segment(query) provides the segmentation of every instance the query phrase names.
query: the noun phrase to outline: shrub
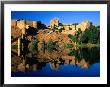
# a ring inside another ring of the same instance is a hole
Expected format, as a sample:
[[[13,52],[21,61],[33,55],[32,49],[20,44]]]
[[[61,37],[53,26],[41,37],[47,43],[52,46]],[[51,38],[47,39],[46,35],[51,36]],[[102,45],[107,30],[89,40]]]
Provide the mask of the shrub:
[[[12,50],[13,49],[17,49],[18,47],[18,45],[11,45]]]
[[[58,47],[57,42],[54,42],[51,40],[46,43],[45,44],[44,48],[45,46],[45,50],[46,49],[50,51],[54,50]]]
[[[76,42],[77,39],[76,36],[74,36],[70,34],[68,36],[72,41]]]
[[[67,44],[67,46],[65,47],[69,48],[73,48],[73,45],[71,44]]]
[[[36,51],[37,53],[37,42],[38,44],[37,40],[33,40],[31,43],[30,47],[30,51],[34,54]]]

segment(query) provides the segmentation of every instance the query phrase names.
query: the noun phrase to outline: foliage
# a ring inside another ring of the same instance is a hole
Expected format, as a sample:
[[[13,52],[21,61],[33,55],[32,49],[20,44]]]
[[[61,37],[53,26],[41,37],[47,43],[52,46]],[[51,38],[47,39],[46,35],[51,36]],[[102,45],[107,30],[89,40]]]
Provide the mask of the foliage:
[[[58,30],[57,26],[55,24],[53,27],[53,30]]]
[[[38,49],[37,45],[38,41],[37,40],[33,40],[30,44],[31,44],[30,46],[30,50],[34,55],[37,51],[37,47]]]
[[[27,34],[33,36],[37,34],[37,29],[33,27],[29,26],[29,28],[27,30]]]
[[[76,42],[77,39],[76,36],[74,36],[70,34],[67,36],[74,42]]]
[[[67,46],[65,47],[69,48],[73,48],[73,45],[71,44],[67,44]]]
[[[90,64],[92,64],[100,61],[100,54],[99,50],[101,49],[95,47],[93,48],[82,48],[75,50],[73,50],[67,55],[71,56],[75,56],[80,62],[81,59],[85,59],[87,62],[88,60]]]
[[[44,41],[43,48],[44,49],[48,49],[46,50],[52,51],[56,49],[58,47],[57,42],[52,42],[54,41],[50,40],[46,43]]]
[[[95,26],[93,26],[88,29],[86,29],[82,37],[82,42],[85,43],[89,43],[94,44],[99,43],[100,37],[100,33],[99,29]]]
[[[59,29],[59,32],[62,32],[63,29],[61,29],[63,28]]]
[[[18,47],[18,45],[11,45],[12,50],[13,49],[17,49]]]
[[[100,43],[100,28],[99,30],[100,26],[93,26],[93,24],[90,28],[85,30],[86,31],[81,31],[81,29],[79,28],[75,35],[68,34],[70,35],[67,36],[71,39],[73,40],[71,41],[78,43],[78,44],[87,43],[95,44]]]
[[[81,43],[82,32],[80,28],[78,28],[78,30],[76,34],[75,34],[77,41],[75,42],[80,43]]]

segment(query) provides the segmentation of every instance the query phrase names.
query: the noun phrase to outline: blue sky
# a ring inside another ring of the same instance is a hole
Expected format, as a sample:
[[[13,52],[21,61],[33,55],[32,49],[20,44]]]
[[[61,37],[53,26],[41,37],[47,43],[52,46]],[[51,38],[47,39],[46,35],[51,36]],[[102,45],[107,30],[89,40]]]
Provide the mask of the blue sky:
[[[11,19],[21,19],[30,20],[41,21],[43,23],[47,25],[49,25],[51,19],[55,18],[53,17],[59,18],[60,23],[68,24],[79,23],[83,21],[87,20],[91,21],[94,25],[100,25],[100,12],[98,11],[12,11],[11,14]]]

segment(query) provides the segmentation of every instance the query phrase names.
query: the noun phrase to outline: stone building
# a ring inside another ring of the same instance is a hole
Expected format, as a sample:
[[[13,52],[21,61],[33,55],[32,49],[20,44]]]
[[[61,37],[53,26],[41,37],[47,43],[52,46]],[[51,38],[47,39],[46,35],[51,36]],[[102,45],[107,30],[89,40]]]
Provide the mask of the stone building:
[[[25,20],[11,20],[11,28],[20,29],[28,28],[30,26],[36,28],[37,28],[38,24],[37,26],[37,21]]]
[[[62,32],[60,33],[67,34],[73,34],[73,35],[79,30],[77,29],[81,29],[81,31],[85,31],[87,29],[91,26],[91,22],[87,21],[84,21],[78,24],[79,23],[71,24],[66,24],[58,25],[60,24],[58,19],[56,18],[55,18],[51,20],[50,23],[50,28],[53,28],[55,26],[59,29],[63,28]]]
[[[91,26],[91,23],[88,21],[84,21],[78,24],[67,24],[63,25],[64,30],[67,30],[78,31],[79,27],[81,30],[82,31],[84,31]]]
[[[55,18],[51,20],[50,22],[50,26],[52,29],[55,25],[56,26],[58,27],[59,25],[59,20],[56,18]]]

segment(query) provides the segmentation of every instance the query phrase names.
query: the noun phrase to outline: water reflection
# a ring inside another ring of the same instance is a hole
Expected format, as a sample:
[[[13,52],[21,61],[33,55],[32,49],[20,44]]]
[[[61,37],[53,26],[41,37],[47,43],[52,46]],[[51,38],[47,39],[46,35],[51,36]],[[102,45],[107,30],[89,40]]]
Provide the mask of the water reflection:
[[[42,51],[42,50],[38,52],[34,57],[28,55],[30,55],[29,53],[25,59],[22,59],[22,58],[15,56],[17,55],[12,54],[12,65],[11,63],[12,69],[11,67],[12,71],[12,76],[26,76],[30,76],[30,75],[31,74],[31,76],[54,76],[56,75],[57,76],[63,76],[63,74],[66,72],[66,75],[64,75],[65,76],[79,76],[83,73],[80,72],[80,70],[87,70],[91,69],[91,66],[95,65],[93,64],[98,64],[98,67],[100,63],[100,49],[98,48],[81,48],[76,50],[75,49],[71,50],[73,49],[67,49],[56,51],[55,50],[51,52],[47,51],[49,50]],[[91,75],[88,75],[90,76],[100,76],[100,68],[99,66],[98,69],[97,73],[91,73]],[[74,68],[76,67],[78,73],[76,74],[78,75],[74,74],[76,70],[74,72]],[[24,72],[25,72],[25,75],[23,74],[18,74],[23,72]],[[81,76],[87,76],[87,73],[84,75]],[[66,70],[64,69],[70,69],[68,70],[64,71]],[[37,72],[33,74],[32,74],[33,72]],[[41,72],[40,73],[40,74],[37,73]],[[31,73],[29,74],[30,71]],[[27,73],[28,72],[28,75]],[[44,73],[41,73],[42,72]],[[45,75],[44,74],[45,72]],[[98,75],[95,75],[96,74]]]

